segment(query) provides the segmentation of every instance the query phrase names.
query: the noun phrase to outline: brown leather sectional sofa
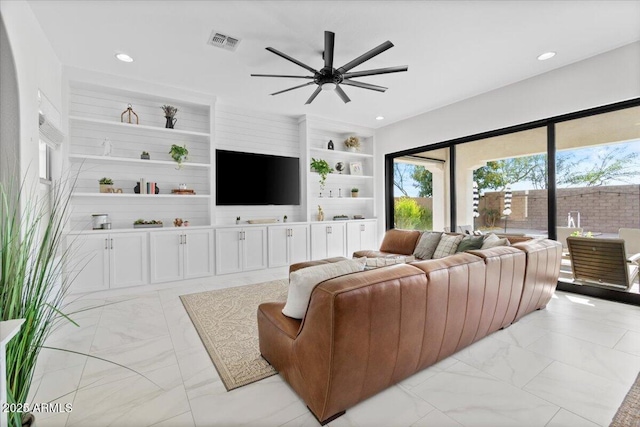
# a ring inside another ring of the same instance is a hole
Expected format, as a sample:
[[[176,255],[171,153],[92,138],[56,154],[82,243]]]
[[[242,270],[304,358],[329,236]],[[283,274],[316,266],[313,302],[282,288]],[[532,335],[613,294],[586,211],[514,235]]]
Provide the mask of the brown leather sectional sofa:
[[[390,266],[341,276],[321,283],[313,290],[306,314],[302,321],[289,318],[281,314],[284,303],[264,303],[258,309],[259,340],[261,353],[301,397],[319,421],[324,424],[343,414],[346,409],[454,353],[480,339],[516,321],[528,313],[546,306],[554,292],[558,278],[562,248],[556,241],[537,239],[502,247],[458,253],[444,258]],[[402,242],[410,245],[411,237],[398,235],[391,236],[398,245],[395,250],[402,249]],[[333,259],[291,266],[296,269],[312,264],[337,261]],[[385,250],[384,241],[379,252],[397,253]]]

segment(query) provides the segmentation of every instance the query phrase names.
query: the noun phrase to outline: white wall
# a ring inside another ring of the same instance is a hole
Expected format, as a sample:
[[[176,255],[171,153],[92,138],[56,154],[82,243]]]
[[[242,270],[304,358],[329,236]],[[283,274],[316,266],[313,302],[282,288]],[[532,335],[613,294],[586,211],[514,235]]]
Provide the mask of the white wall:
[[[640,97],[640,41],[558,69],[478,96],[383,127],[376,131],[377,154],[376,161],[380,170],[384,171],[384,158],[386,154],[511,126],[635,98]],[[384,196],[376,200],[381,232],[384,228]],[[384,189],[384,172],[376,175],[377,186]]]
[[[62,66],[41,28],[30,7],[26,1],[1,1],[0,10],[14,58],[18,82],[20,130],[19,158],[19,176],[25,179],[26,188],[36,190],[38,181],[39,128],[38,123],[38,90],[43,91],[57,110],[62,111]]]

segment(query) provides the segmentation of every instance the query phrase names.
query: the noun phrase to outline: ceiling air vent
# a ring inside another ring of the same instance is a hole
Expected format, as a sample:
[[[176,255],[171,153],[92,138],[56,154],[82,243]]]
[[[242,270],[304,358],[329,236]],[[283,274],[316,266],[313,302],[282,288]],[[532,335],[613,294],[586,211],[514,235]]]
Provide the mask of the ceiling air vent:
[[[240,39],[228,36],[214,30],[208,42],[210,44],[217,47],[232,51],[235,51],[237,47],[240,42]]]

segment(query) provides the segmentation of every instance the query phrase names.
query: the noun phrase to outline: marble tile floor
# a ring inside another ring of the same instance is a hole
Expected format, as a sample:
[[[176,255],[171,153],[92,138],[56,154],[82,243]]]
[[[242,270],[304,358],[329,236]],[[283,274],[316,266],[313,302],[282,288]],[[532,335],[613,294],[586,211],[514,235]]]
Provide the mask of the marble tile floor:
[[[329,424],[333,427],[352,426],[383,427],[512,426],[580,427],[607,426],[640,370],[640,308],[561,292],[557,292],[547,309],[530,314],[515,324],[486,338],[348,410],[346,414]],[[131,290],[93,294],[74,301],[68,311],[83,310],[73,316],[80,326],[64,324],[50,337],[47,345],[89,354],[120,364],[116,365],[78,354],[43,349],[34,379],[32,402],[73,403],[72,413],[37,414],[37,427],[114,426],[121,427],[262,426],[313,427],[319,425],[300,399],[278,375],[230,392],[226,391],[179,299],[179,295],[223,287],[204,280],[178,283],[138,294]],[[273,275],[260,278],[233,278],[226,285],[235,286],[280,278]]]

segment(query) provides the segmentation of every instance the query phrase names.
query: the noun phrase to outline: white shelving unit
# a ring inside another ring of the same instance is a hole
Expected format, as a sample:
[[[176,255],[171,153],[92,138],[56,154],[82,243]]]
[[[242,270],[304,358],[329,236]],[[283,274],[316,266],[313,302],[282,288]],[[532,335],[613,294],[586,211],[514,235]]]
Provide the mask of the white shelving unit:
[[[372,129],[356,127],[351,125],[312,117],[306,117],[300,121],[300,129],[301,139],[307,148],[307,158],[302,160],[306,165],[308,220],[315,222],[317,218],[318,206],[322,206],[325,216],[325,221],[330,220],[337,215],[348,215],[351,219],[355,215],[361,215],[365,218],[375,218],[375,192],[373,178],[375,174],[374,152],[374,133]],[[321,189],[319,183],[320,178],[318,173],[312,170],[309,166],[312,158],[326,160],[334,172],[328,175],[325,184],[325,188]],[[357,136],[360,140],[360,151],[353,152],[346,149],[343,141],[350,136]],[[351,163],[359,163],[361,167],[361,174],[352,174]],[[336,165],[339,161],[343,163],[344,169],[341,173],[336,170]],[[359,188],[358,197],[351,197],[351,188]],[[334,150],[328,149],[329,140],[333,142]]]
[[[213,104],[205,100],[198,102],[165,97],[160,94],[145,94],[77,82],[69,82],[69,116],[70,140],[68,158],[76,179],[72,202],[71,227],[73,231],[91,230],[91,213],[108,213],[114,230],[131,228],[135,219],[160,220],[169,224],[177,217],[187,220],[194,226],[211,226],[212,208],[211,196],[212,190],[212,154],[211,141]],[[180,169],[171,158],[169,152],[171,144],[186,145],[189,151],[188,159]],[[177,121],[174,129],[165,128],[165,119],[161,107],[164,103],[178,107]],[[160,193],[156,195],[134,193],[134,188],[141,179],[157,183]],[[122,189],[122,193],[99,193],[98,180],[103,177],[110,177],[114,182],[114,188]],[[129,103],[138,115],[140,124],[121,122],[121,115]],[[177,195],[170,192],[184,182],[196,195]],[[146,160],[140,158],[142,151],[147,151],[152,159]],[[105,144],[112,147],[109,155],[105,155]]]

